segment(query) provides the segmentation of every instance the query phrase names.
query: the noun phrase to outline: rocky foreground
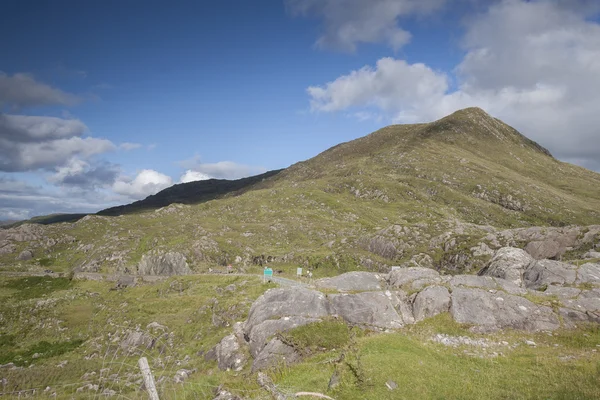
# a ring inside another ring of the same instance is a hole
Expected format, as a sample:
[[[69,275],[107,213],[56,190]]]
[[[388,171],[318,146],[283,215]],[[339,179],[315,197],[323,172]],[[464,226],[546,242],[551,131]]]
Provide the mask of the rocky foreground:
[[[456,322],[470,326],[472,331],[481,333],[507,329],[521,330],[530,332],[551,331],[561,328],[573,328],[582,323],[600,323],[600,264],[590,262],[580,266],[547,259],[536,260],[522,249],[506,247],[498,250],[487,267],[477,275],[444,276],[429,268],[415,267],[397,267],[386,275],[367,272],[351,272],[332,278],[321,279],[315,282],[314,288],[281,288],[269,290],[253,304],[246,321],[237,323],[232,334],[224,338],[209,355],[216,358],[221,369],[241,370],[248,361],[246,347],[252,358],[252,369],[256,371],[284,362],[289,364],[301,360],[301,352],[278,338],[277,334],[297,327],[331,318],[339,318],[349,324],[380,331],[398,329],[442,313],[449,313]]]

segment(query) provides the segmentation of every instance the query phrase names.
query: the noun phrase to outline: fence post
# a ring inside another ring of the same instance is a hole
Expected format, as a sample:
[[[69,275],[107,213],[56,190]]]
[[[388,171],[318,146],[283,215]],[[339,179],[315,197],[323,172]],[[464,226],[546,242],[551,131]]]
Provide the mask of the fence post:
[[[146,357],[140,357],[138,364],[140,368],[142,375],[145,387],[148,393],[150,400],[159,400],[158,392],[157,391],[152,373],[149,366],[148,361]]]

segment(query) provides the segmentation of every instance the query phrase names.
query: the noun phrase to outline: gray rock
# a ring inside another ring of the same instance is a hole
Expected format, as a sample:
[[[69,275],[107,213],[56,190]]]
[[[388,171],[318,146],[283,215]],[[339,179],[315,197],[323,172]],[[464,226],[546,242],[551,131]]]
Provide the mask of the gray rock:
[[[29,250],[24,250],[18,255],[16,259],[20,261],[27,261],[33,258],[33,252]]]
[[[562,285],[575,283],[577,272],[575,266],[557,261],[549,260],[539,260],[533,262],[528,266],[523,274],[524,285],[529,289],[533,289],[537,290],[555,284]]]
[[[321,319],[315,318],[311,318],[300,316],[286,316],[278,319],[266,320],[252,327],[247,334],[251,356],[255,357],[260,353],[269,339],[277,333],[284,332],[308,324],[321,321]]]
[[[452,289],[459,287],[473,287],[477,288],[498,289],[498,286],[494,278],[487,276],[463,275],[457,275],[452,277],[449,283]]]
[[[452,293],[452,301],[450,309],[451,314],[455,321],[459,323],[474,325],[474,330],[482,332],[494,331],[505,328],[530,331],[554,330],[560,327],[559,320],[550,307],[539,306],[522,297],[501,293],[493,293],[480,289],[469,289],[457,288]]]
[[[292,364],[299,361],[301,358],[300,354],[292,347],[283,343],[279,339],[275,338],[270,341],[255,358],[252,367],[253,372],[282,364],[287,365]]]
[[[430,282],[430,284],[439,283],[441,280],[439,273],[433,269],[418,267],[399,267],[401,268],[394,269],[390,272],[387,279],[389,284],[393,287],[397,288],[401,288],[405,285],[417,280],[426,280]]]
[[[230,335],[224,337],[215,348],[215,353],[217,357],[217,361],[221,370],[226,371],[231,369],[235,371],[239,371],[243,368],[247,360],[246,355],[243,351],[235,335]]]
[[[551,296],[555,296],[561,299],[570,299],[575,298],[580,295],[582,291],[578,288],[566,287],[551,285],[543,292],[544,295]]]
[[[276,319],[287,316],[300,316],[308,318],[322,318],[329,315],[328,308],[329,304],[324,294],[318,291],[307,289],[300,287],[294,287],[290,288],[284,288],[270,289],[257,299],[252,305],[248,315],[248,318],[244,326],[244,331],[247,335],[257,325],[269,319]]]
[[[192,273],[191,269],[189,268],[185,257],[183,254],[175,252],[163,253],[158,253],[154,252],[143,255],[138,267],[138,274],[143,275],[187,275]]]
[[[596,285],[600,285],[600,263],[587,263],[582,265],[577,272],[576,284],[581,284],[588,283]]]
[[[0,255],[5,254],[10,254],[16,251],[16,246],[10,242],[6,241],[0,241]]]
[[[394,329],[403,327],[405,322],[399,314],[393,304],[400,302],[392,292],[366,292],[355,294],[341,294],[329,296],[333,307],[333,312],[349,323],[358,325],[367,326],[383,329]]]
[[[420,321],[448,311],[450,306],[451,300],[449,290],[442,286],[430,286],[418,294],[415,299],[413,305],[413,313],[416,321]]]
[[[121,349],[128,352],[132,352],[139,349],[143,350],[152,349],[155,344],[155,339],[150,335],[142,331],[130,331],[127,336],[120,344]]]
[[[528,253],[536,260],[549,259],[555,259],[559,257],[566,251],[566,247],[564,243],[555,239],[546,239],[548,240],[534,241],[530,242],[526,245],[525,250]]]
[[[496,277],[510,281],[518,286],[522,286],[522,275],[525,269],[534,259],[525,251],[517,248],[509,247],[505,247],[498,250],[490,262],[479,274],[480,275]]]
[[[238,396],[234,395],[230,392],[219,387],[217,390],[216,397],[212,399],[215,400],[241,400],[243,399]]]
[[[115,287],[115,289],[122,289],[126,288],[133,287],[136,285],[136,278],[133,276],[120,276],[117,281]]]
[[[586,259],[596,259],[600,258],[600,252],[594,251],[588,251],[588,252],[584,254],[583,258]]]
[[[319,288],[334,289],[340,291],[372,291],[381,289],[380,282],[380,275],[369,272],[355,271],[357,272],[349,272],[335,277],[319,279],[314,284]]]

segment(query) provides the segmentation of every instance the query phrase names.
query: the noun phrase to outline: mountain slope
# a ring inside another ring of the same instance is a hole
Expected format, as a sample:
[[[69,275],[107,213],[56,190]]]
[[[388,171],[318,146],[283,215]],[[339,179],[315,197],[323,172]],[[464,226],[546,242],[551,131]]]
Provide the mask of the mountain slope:
[[[325,271],[340,271],[352,269],[381,269],[418,258],[439,269],[457,270],[472,269],[485,262],[491,248],[504,244],[524,246],[526,236],[522,231],[507,233],[502,230],[538,226],[554,227],[600,224],[600,174],[556,160],[541,146],[479,109],[469,108],[429,124],[393,125],[356,140],[338,145],[309,160],[298,163],[282,171],[251,178],[229,191],[235,196],[203,190],[211,184],[176,185],[140,203],[107,212],[122,215],[118,218],[89,216],[74,224],[58,224],[45,227],[26,241],[10,243],[14,248],[0,257],[0,262],[8,268],[28,268],[37,265],[35,259],[14,267],[15,255],[26,249],[45,253],[56,270],[121,271],[134,269],[143,255],[151,251],[183,253],[195,270],[232,263],[243,269],[272,259],[283,265],[305,265]],[[534,228],[532,232],[539,237],[564,230]],[[151,211],[170,202],[191,203],[200,199],[203,204],[175,205]],[[571,236],[586,235],[588,227],[568,231]]]

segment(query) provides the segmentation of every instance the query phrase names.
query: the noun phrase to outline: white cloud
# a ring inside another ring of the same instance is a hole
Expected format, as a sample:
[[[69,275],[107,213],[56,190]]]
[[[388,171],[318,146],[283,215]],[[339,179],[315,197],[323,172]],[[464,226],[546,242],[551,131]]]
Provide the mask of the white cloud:
[[[117,193],[128,197],[132,199],[142,199],[148,196],[155,194],[159,191],[165,189],[173,184],[171,177],[150,169],[141,170],[133,180],[126,177],[119,177],[112,187],[112,190]]]
[[[396,51],[410,41],[411,34],[399,26],[399,19],[406,16],[426,14],[441,8],[447,0],[286,0],[287,9],[294,15],[302,15],[315,16],[324,20],[324,33],[317,41],[317,46],[324,48],[332,48],[347,51],[355,51],[358,43],[368,43],[385,42]]]
[[[73,105],[81,101],[78,96],[64,92],[58,89],[37,81],[31,75],[23,73],[17,73],[11,76],[0,71],[0,108],[7,104],[11,105],[16,108],[35,106],[56,105]]]
[[[142,147],[143,147],[143,145],[138,143],[124,142],[119,145],[119,149],[121,149],[127,151],[138,149]]]
[[[197,173],[202,175],[196,175],[219,179],[238,179],[263,173],[267,171],[267,169],[263,167],[240,164],[230,161],[222,161],[215,163],[201,163],[199,157],[197,155],[191,159],[179,162],[179,165],[187,170],[186,173]]]
[[[203,173],[191,170],[187,170],[181,177],[180,179],[180,183],[187,183],[195,181],[207,180],[212,178],[212,177]]]
[[[40,169],[51,169],[65,165],[75,156],[84,158],[114,150],[114,144],[108,140],[91,137],[80,137],[88,128],[79,120],[50,117],[0,114],[0,171],[10,172],[21,171],[30,171]]]
[[[600,24],[585,18],[589,2],[572,3],[574,7],[568,7],[561,1],[537,1],[505,0],[491,5],[486,12],[468,20],[464,43],[466,55],[455,71],[459,89],[450,92],[449,76],[422,64],[409,64],[404,61],[387,58],[379,60],[374,68],[365,67],[321,86],[308,87],[312,110],[328,112],[347,110],[358,112],[383,111],[395,122],[401,123],[433,120],[465,107],[478,106],[509,123],[549,149],[559,158],[577,160],[583,165],[597,165],[600,160],[600,142],[598,138],[600,91]]]

